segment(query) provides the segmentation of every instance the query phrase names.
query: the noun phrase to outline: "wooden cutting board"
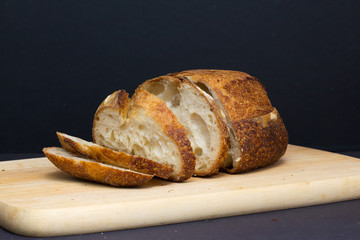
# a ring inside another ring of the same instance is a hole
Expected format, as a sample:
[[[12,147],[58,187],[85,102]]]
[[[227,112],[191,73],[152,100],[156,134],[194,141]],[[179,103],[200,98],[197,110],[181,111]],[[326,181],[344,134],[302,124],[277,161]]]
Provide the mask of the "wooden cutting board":
[[[318,150],[289,145],[287,152],[277,163],[271,166],[244,174],[230,175],[223,173],[210,178],[193,178],[183,183],[175,183],[154,179],[141,188],[117,188],[76,179],[57,169],[45,158],[0,162],[0,223],[2,227],[18,234],[29,236],[55,236],[126,229],[222,217],[291,208],[360,198],[360,159]]]

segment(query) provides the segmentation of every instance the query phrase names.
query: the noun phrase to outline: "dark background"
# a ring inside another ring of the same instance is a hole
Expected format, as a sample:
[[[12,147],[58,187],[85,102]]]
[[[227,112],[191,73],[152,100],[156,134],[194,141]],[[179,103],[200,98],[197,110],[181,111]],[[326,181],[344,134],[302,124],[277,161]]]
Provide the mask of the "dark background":
[[[171,72],[199,68],[228,69],[244,71],[260,79],[266,87],[272,103],[279,111],[289,131],[290,143],[333,151],[360,150],[360,93],[360,1],[282,1],[278,0],[230,1],[88,1],[0,1],[0,95],[0,153],[40,153],[43,147],[58,145],[55,131],[62,131],[91,141],[92,119],[97,107],[107,95],[118,89],[125,89],[131,93],[144,80]]]

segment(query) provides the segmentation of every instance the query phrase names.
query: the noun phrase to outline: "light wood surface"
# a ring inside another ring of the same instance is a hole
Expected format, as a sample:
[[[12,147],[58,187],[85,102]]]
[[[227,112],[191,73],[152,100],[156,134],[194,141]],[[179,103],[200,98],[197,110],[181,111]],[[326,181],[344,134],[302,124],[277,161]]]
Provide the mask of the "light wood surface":
[[[76,179],[62,172],[55,167],[45,158],[9,161],[0,162],[0,225],[4,228],[15,233],[28,236],[55,236],[126,229],[230,216],[320,204],[360,198],[360,159],[318,150],[289,145],[286,155],[272,166],[243,174],[231,175],[221,173],[216,176],[208,178],[194,178],[182,183],[176,183],[155,179],[140,188],[118,188]]]

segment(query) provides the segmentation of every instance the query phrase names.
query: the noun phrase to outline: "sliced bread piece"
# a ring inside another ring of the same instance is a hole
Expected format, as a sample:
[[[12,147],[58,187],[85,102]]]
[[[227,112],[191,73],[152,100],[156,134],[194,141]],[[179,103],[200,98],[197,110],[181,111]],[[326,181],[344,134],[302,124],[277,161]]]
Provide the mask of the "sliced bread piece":
[[[227,159],[223,163],[223,169],[228,172],[233,173],[248,171],[259,167],[263,167],[276,161],[285,153],[288,142],[288,134],[279,114],[272,105],[268,97],[264,86],[255,78],[243,72],[223,70],[211,70],[201,69],[169,74],[170,76],[186,78],[208,93],[217,102],[219,106],[225,113],[228,126],[230,130],[230,146]]]
[[[131,187],[140,186],[151,180],[154,176],[148,174],[140,173],[130,170],[113,166],[107,165],[93,161],[89,159],[84,158],[80,155],[70,152],[69,152],[62,148],[54,147],[43,148],[44,155],[57,167],[61,170],[68,173],[73,176],[83,179],[102,183],[107,184],[114,186]]]
[[[162,76],[144,82],[139,88],[142,88],[153,94],[162,100],[176,116],[180,123],[186,128],[191,145],[196,157],[196,164],[194,176],[209,176],[217,173],[227,155],[229,142],[229,131],[225,122],[221,115],[219,108],[212,98],[207,97],[208,94],[184,78],[177,78],[169,76]]]
[[[171,167],[159,163],[154,161],[137,156],[130,155],[126,153],[112,150],[108,148],[84,140],[64,133],[57,132],[57,135],[61,144],[63,148],[69,151],[74,152],[74,151],[79,153],[87,158],[115,166],[130,169],[139,172],[145,173],[156,176],[161,178],[166,179],[170,176],[173,171]]]
[[[130,101],[126,92],[122,90],[115,92],[106,98],[99,107],[95,114],[93,128],[93,138],[95,143],[117,151],[122,151],[132,155],[140,156],[168,166],[174,169],[168,180],[175,181],[183,181],[191,177],[194,171],[196,160],[188,138],[186,129],[181,125],[172,111],[167,107],[165,103],[155,96],[143,89],[137,89],[132,97]]]

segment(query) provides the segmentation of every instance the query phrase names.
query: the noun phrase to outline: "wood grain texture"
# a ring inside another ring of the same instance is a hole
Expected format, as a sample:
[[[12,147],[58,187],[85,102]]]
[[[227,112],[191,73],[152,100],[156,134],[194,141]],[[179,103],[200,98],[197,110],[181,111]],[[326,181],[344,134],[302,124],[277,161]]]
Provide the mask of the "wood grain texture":
[[[208,178],[192,178],[182,183],[177,183],[154,179],[140,188],[118,188],[76,179],[60,171],[45,158],[0,162],[0,223],[2,227],[18,234],[37,237],[66,235],[134,228],[238,215],[313,205],[360,198],[360,159],[318,150],[289,145],[287,152],[278,162],[268,167],[243,174],[231,175],[224,173]]]

